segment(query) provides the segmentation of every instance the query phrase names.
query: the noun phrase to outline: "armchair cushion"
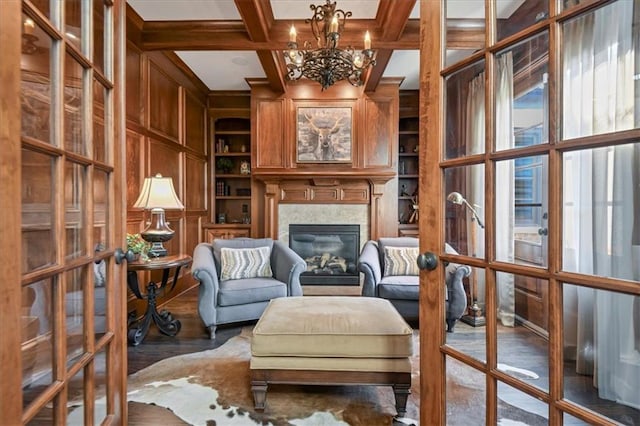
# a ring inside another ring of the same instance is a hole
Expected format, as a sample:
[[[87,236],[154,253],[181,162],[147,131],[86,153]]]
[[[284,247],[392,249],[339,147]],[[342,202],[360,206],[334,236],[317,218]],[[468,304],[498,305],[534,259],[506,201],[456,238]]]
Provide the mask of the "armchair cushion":
[[[267,246],[252,248],[239,248],[237,249],[225,247],[221,248],[221,281],[228,280],[263,277],[272,277],[273,275],[270,265],[270,260],[271,248]]]
[[[274,298],[283,297],[287,296],[287,289],[286,284],[272,278],[250,278],[246,279],[221,281],[218,296],[218,306],[229,306],[249,304],[261,301],[268,301]]]
[[[419,271],[416,260],[419,254],[418,247],[396,247],[384,246],[384,276],[419,276]]]

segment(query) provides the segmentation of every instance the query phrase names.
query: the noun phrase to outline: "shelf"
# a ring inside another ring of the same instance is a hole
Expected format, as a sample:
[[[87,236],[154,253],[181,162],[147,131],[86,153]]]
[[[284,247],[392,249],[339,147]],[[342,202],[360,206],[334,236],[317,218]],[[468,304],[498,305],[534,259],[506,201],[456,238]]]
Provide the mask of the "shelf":
[[[418,157],[419,154],[415,152],[408,152],[410,153],[404,152],[406,153],[399,153],[399,156],[402,157]]]
[[[251,200],[251,196],[215,196],[216,200]]]
[[[216,152],[214,157],[250,157],[252,153],[248,152],[224,152],[220,153]]]
[[[400,132],[399,130],[399,135],[416,135],[420,132],[417,130],[401,130]]]
[[[250,179],[252,175],[242,174],[228,174],[219,173],[215,175],[217,176],[215,177],[222,179]]]
[[[216,129],[215,134],[220,136],[231,135],[250,135],[250,130],[217,130]]]
[[[401,179],[417,178],[420,176],[417,174],[402,174],[404,175],[399,175],[397,176]]]

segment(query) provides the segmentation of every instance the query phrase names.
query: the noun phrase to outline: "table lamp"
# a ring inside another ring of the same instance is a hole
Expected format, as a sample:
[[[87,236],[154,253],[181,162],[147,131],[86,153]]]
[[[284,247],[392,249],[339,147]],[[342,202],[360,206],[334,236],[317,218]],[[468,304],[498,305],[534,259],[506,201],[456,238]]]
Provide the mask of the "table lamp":
[[[173,186],[172,177],[163,177],[160,173],[154,176],[145,178],[140,194],[133,207],[151,211],[151,218],[146,229],[140,234],[142,238],[152,244],[151,248],[148,253],[149,257],[157,257],[166,256],[167,252],[162,243],[170,240],[174,236],[174,231],[170,229],[165,219],[165,209],[171,209],[182,210],[184,206],[178,198]]]

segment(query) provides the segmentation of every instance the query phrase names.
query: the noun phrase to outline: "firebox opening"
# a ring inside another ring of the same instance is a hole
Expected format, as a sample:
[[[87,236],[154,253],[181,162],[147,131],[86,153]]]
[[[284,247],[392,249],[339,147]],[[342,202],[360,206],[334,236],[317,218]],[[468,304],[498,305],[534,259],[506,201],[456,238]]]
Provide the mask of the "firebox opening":
[[[301,274],[300,279],[302,285],[359,285],[359,274],[357,270],[357,260],[360,248],[360,225],[341,225],[329,224],[325,225],[297,224],[290,224],[289,229],[289,246],[307,262],[307,271]]]

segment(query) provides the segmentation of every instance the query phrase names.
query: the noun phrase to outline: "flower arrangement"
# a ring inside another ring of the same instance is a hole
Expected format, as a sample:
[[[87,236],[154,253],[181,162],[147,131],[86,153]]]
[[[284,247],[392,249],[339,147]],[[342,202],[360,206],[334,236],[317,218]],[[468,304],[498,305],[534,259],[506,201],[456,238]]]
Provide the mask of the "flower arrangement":
[[[216,163],[216,167],[223,173],[228,173],[233,169],[234,165],[233,161],[231,159],[224,157],[222,157],[218,159]]]
[[[127,243],[127,251],[139,256],[141,260],[148,260],[148,251],[151,246],[148,242],[143,239],[139,233],[133,234],[127,233],[126,239]]]

